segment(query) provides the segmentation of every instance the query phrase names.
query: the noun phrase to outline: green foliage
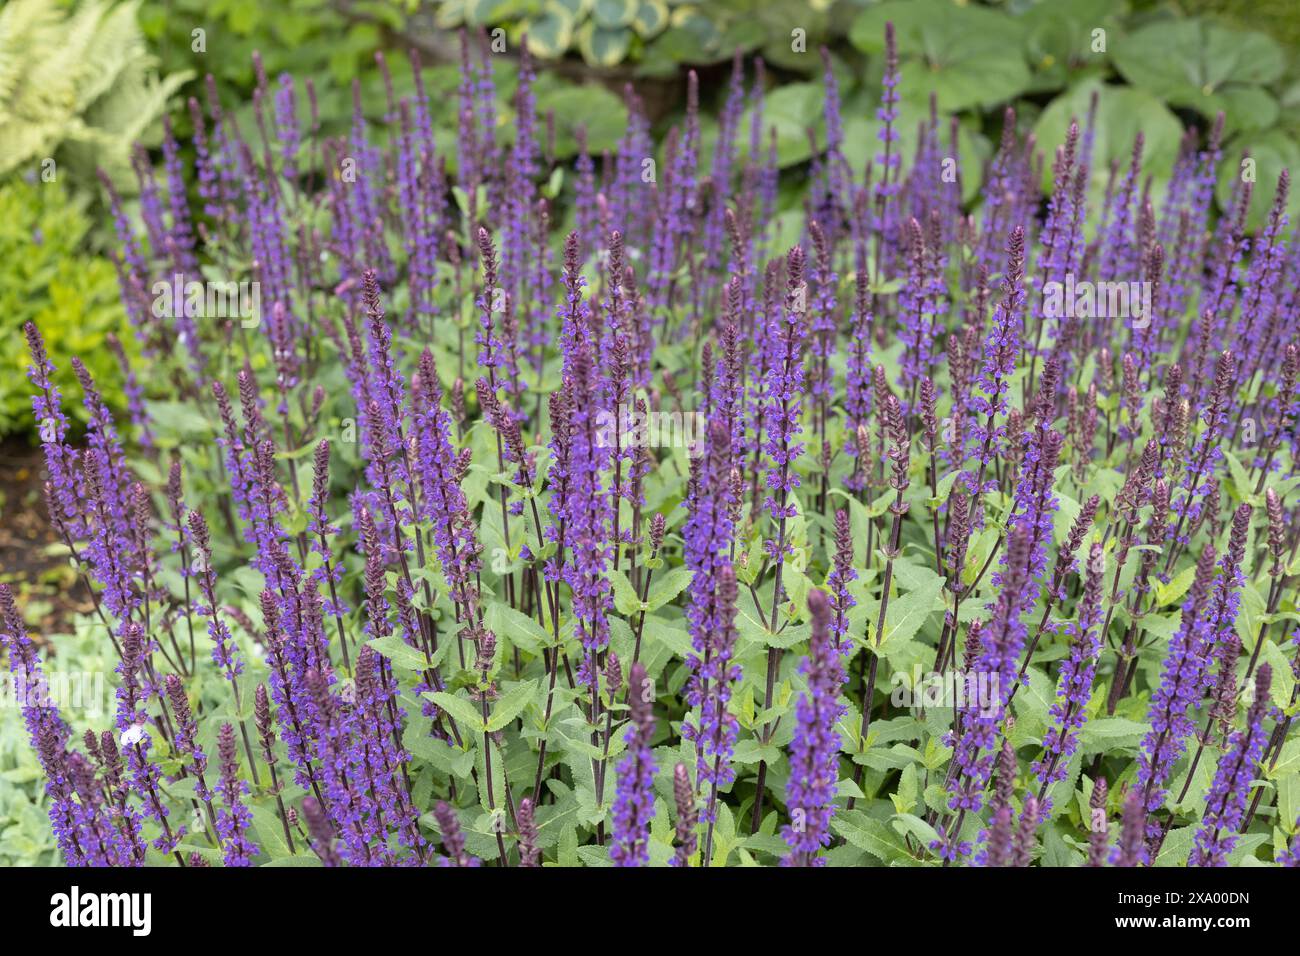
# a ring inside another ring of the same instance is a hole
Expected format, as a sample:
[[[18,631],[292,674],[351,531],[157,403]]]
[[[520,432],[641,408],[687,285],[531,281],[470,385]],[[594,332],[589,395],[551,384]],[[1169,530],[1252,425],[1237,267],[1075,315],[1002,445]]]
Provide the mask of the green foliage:
[[[197,76],[213,74],[224,96],[241,105],[247,105],[255,82],[251,56],[258,51],[270,78],[287,71],[301,78],[310,76],[321,91],[320,109],[324,118],[345,121],[350,111],[350,87],[353,79],[379,80],[373,54],[381,45],[383,28],[398,28],[409,9],[408,3],[382,1],[360,5],[357,17],[348,17],[340,6],[321,0],[282,0],[273,4],[250,0],[148,0],[141,9],[140,25],[168,69],[187,69]]]
[[[0,156],[0,175],[40,163],[48,175],[47,159],[70,166],[77,182],[91,183],[96,166],[124,185],[130,177],[130,150],[135,142],[144,138],[165,110],[169,96],[188,78],[182,73],[159,79],[136,21],[138,0],[119,4],[109,0],[88,0],[70,9],[46,0],[15,0],[0,10],[0,141],[6,145]]]
[[[900,58],[900,87],[903,97],[926,102],[933,90],[941,110],[951,112],[979,106],[988,107],[1013,99],[1026,90],[1031,78],[1025,60],[1014,51],[1023,43],[1023,24],[991,10],[973,5],[955,5],[948,0],[892,0],[867,9],[853,24],[850,40],[861,50],[877,55],[882,51],[885,22],[893,22],[897,33]]]
[[[903,77],[899,151],[910,157],[931,88],[943,112],[958,112],[964,200],[974,202],[1004,101],[1018,99],[1022,120],[1050,150],[1098,95],[1094,189],[1103,183],[1106,164],[1126,159],[1136,132],[1146,135],[1146,168],[1159,182],[1171,168],[1185,118],[1276,99],[1279,125],[1300,95],[1289,90],[1266,45],[1250,39],[1259,60],[1179,75],[1156,62],[1163,31],[1174,23],[1179,55],[1193,58],[1236,42],[1223,27],[1188,21],[1156,21],[1124,34],[1127,6],[1092,0],[1016,4],[1014,13],[944,0],[869,5],[722,2],[697,6],[646,0],[455,0],[437,5],[444,26],[506,24],[545,58],[571,53],[598,67],[632,61],[648,72],[725,59],[733,49],[762,50],[769,63],[817,75],[769,90],[765,116],[777,130],[778,164],[790,169],[810,160],[807,126],[824,138],[818,41],[852,25],[850,60],[834,55],[844,103],[844,152],[858,164],[875,149],[882,22],[898,25]],[[579,696],[560,683],[551,709],[540,654],[552,648],[578,656],[574,619],[563,610],[554,632],[508,602],[505,572],[488,562],[481,573],[488,625],[502,641],[490,674],[500,693],[485,703],[476,693],[488,679],[455,659],[462,646],[446,594],[413,600],[439,627],[444,642],[430,655],[392,635],[369,641],[396,671],[410,722],[404,729],[418,807],[456,779],[469,852],[492,860],[502,807],[489,808],[485,783],[532,782],[540,741],[558,770],[538,811],[539,845],[559,865],[609,865],[607,848],[585,843],[597,823],[608,823],[610,783],[598,799],[592,762],[620,757],[622,734],[596,748]],[[16,182],[0,190],[0,250],[8,274],[0,284],[10,333],[0,359],[0,432],[28,418],[21,322],[35,319],[58,366],[67,410],[81,411],[65,358],[79,354],[119,406],[121,377],[102,344],[111,329],[130,346],[110,261],[82,254],[89,219],[61,185]],[[366,23],[318,0],[292,0],[273,9],[252,0],[178,1],[146,8],[142,18],[168,66],[211,69],[234,89],[242,126],[252,79],[248,53],[261,48],[270,75],[286,70],[316,79],[326,131],[347,125],[350,81],[359,79],[368,116],[379,118],[385,95],[371,56],[384,26],[405,24],[406,3],[369,3]],[[826,854],[830,865],[932,865],[930,812],[947,806],[942,777],[951,752],[941,742],[954,714],[946,705],[875,721],[860,740],[856,692],[839,727],[846,761],[862,770],[861,781],[842,775],[840,797],[858,800],[832,823],[844,843]],[[850,507],[859,575],[850,620],[851,672],[874,660],[882,695],[930,664],[952,593],[933,569],[928,519],[957,475],[939,475],[932,493],[918,442],[881,634],[873,633],[882,602],[883,553],[861,548],[893,497],[832,500]],[[735,754],[741,768],[769,762],[772,793],[783,788],[796,699],[803,685],[789,652],[774,688],[764,688],[769,646],[793,651],[808,638],[805,596],[823,581],[829,557],[825,516],[803,498],[789,530],[795,555],[786,571],[788,627],[773,631],[753,615],[774,604],[774,585],[760,572],[763,528],[742,524],[737,661],[744,671],[731,707],[743,731]],[[1191,581],[1188,560],[1155,587],[1155,609],[1144,618],[1138,691],[1108,717],[1094,696],[1077,758],[1052,792],[1053,816],[1043,827],[1040,863],[1078,865],[1094,755],[1115,784],[1142,737],[1149,687]],[[612,573],[611,646],[625,662],[638,650],[652,680],[680,695],[691,645],[682,614],[691,572],[680,566],[679,507],[687,472],[680,455],[646,477],[647,506],[671,516],[668,542],[643,599],[623,571]],[[17,720],[0,724],[0,864],[55,861],[36,765]],[[220,472],[213,415],[178,396],[148,406],[160,448],[184,460],[187,501],[213,514],[228,489]],[[593,152],[612,147],[626,122],[616,96],[543,73],[536,86],[539,112],[556,114],[558,159],[573,155],[575,124],[585,123]],[[320,420],[305,421],[305,401],[287,406],[285,434],[332,437],[356,413],[333,341],[322,336],[303,387],[322,387]],[[1014,747],[1037,748],[1049,724],[1065,634],[1054,617],[1015,704]],[[737,787],[720,808],[713,863],[755,865],[785,852],[773,811],[750,833],[750,797]],[[491,432],[480,423],[455,439],[474,455],[463,487],[489,553],[505,542]],[[218,548],[220,603],[258,621],[262,580],[233,536]],[[1300,161],[1290,135],[1263,112],[1237,127],[1226,153],[1249,144],[1266,185],[1281,163]],[[273,793],[256,786],[251,793],[254,835],[267,865],[312,865],[308,850],[283,843]],[[1101,458],[1088,484],[1062,478],[1057,540],[1092,490],[1114,511],[1123,447]],[[950,611],[966,623],[998,595],[995,584],[977,572],[1000,544],[996,514],[971,542],[966,602]],[[203,747],[214,752],[213,726],[236,715],[225,686],[205,664],[187,689],[205,712]],[[682,744],[657,748],[659,805],[651,837],[653,863],[667,860],[671,764],[694,755]],[[457,64],[426,70],[439,142],[454,138]],[[1265,780],[1277,789],[1286,827],[1300,802],[1300,750],[1290,744]],[[347,634],[364,641],[360,564],[351,552],[339,555]],[[429,346],[444,377],[459,366],[450,324],[435,337],[398,327],[402,355]],[[495,63],[502,143],[511,137],[514,61],[502,56]],[[356,486],[359,450],[345,439],[334,443],[335,491]],[[463,744],[437,740],[419,711],[422,693],[462,732]],[[254,682],[267,679],[253,629],[235,621],[234,636]],[[187,601],[177,555],[159,561],[165,604]],[[1186,863],[1191,826],[1172,829],[1155,866]],[[1198,813],[1218,752],[1207,754],[1179,815]],[[1251,641],[1266,617],[1257,591],[1244,601],[1243,636]],[[297,484],[311,446],[294,441],[278,458]],[[529,392],[545,393],[559,377],[555,359],[526,375]],[[242,356],[214,348],[214,377],[229,383]],[[785,245],[798,240],[803,223],[797,211],[770,225]],[[157,464],[133,455],[135,471],[155,490],[164,480]],[[447,672],[447,687],[425,694],[416,685],[430,666]],[[441,569],[432,555],[411,577],[440,589]],[[790,50],[790,23],[807,23],[809,54]],[[58,639],[56,661],[82,663],[76,638]],[[282,520],[294,534],[306,524],[300,501],[292,500]],[[1270,638],[1260,656],[1281,672],[1289,660]],[[896,381],[899,353],[893,345],[874,356]],[[408,67],[393,56],[398,97],[413,86]],[[250,363],[263,384],[274,370],[261,349]],[[796,171],[782,200],[796,210],[803,185]],[[1097,23],[1112,33],[1108,52],[1090,49]],[[1263,833],[1241,843],[1233,862],[1253,857]],[[444,280],[439,305],[448,323],[457,307]],[[665,368],[678,364],[674,344],[663,342],[656,351]],[[717,126],[705,117],[702,155],[710,155]],[[1229,160],[1218,198],[1226,203],[1236,172]],[[220,860],[196,833],[184,848]],[[810,458],[796,466],[810,489],[818,473]],[[293,806],[306,794],[290,782],[280,796]],[[339,303],[325,296],[320,317],[334,322]],[[406,289],[385,290],[399,318]],[[1291,687],[1279,679],[1274,702],[1286,707]],[[192,29],[205,29],[206,53],[193,49]],[[200,628],[197,657],[204,662],[212,643]],[[1117,817],[1121,787],[1115,785],[1107,815]],[[183,783],[167,792],[179,807],[186,797]],[[837,292],[847,302],[851,280],[846,269]],[[330,507],[345,528],[350,518],[336,500]],[[522,568],[515,536],[510,574]],[[1239,498],[1253,484],[1232,476]],[[757,735],[766,724],[780,725],[769,740]],[[884,298],[898,289],[879,277]]]
[[[115,269],[109,260],[82,251],[91,223],[80,201],[59,184],[15,180],[0,188],[0,314],[6,333],[0,337],[0,435],[32,430],[30,393],[26,377],[28,358],[22,327],[28,320],[37,322],[51,348],[81,356],[114,407],[125,406],[116,361],[105,345],[106,333],[115,332],[130,354],[134,344],[120,301]],[[65,395],[78,394],[74,374],[65,361],[60,368],[58,382]],[[82,415],[81,403],[68,403],[73,415]]]
[[[709,64],[728,60],[737,49],[747,53],[761,53],[769,62],[801,73],[818,70],[817,45],[839,39],[856,4],[837,0],[720,0],[694,4],[671,0],[438,0],[434,20],[438,28],[478,27],[503,28],[514,43],[527,35],[531,50],[545,60],[577,55],[590,67],[634,66],[640,75],[664,75],[676,72],[681,64]]]

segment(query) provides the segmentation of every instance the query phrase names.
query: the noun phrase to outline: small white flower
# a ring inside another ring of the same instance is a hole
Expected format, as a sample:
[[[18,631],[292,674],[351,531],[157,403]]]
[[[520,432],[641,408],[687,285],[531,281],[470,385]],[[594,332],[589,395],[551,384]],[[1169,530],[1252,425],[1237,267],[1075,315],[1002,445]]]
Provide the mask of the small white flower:
[[[145,726],[142,724],[132,724],[129,728],[122,733],[120,743],[122,747],[128,747],[138,745],[142,740],[145,733]]]

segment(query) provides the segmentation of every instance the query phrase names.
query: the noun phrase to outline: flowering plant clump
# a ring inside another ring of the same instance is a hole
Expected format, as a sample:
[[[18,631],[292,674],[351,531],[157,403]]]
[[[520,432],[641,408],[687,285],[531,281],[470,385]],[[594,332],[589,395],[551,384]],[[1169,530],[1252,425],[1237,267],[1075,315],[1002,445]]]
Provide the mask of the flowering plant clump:
[[[803,210],[785,208],[763,64],[736,57],[717,130],[701,121],[698,77],[688,76],[686,116],[658,142],[634,92],[619,149],[559,165],[525,44],[505,125],[490,47],[464,33],[456,128],[438,130],[418,59],[408,86],[388,79],[381,120],[369,118],[356,87],[352,122],[327,136],[312,84],[267,76],[258,58],[251,118],[224,109],[211,77],[205,102],[191,99],[188,143],[166,124],[158,169],[138,150],[139,219],[110,191],[122,301],[143,358],[121,353],[128,415],[116,417],[80,356],[49,354],[37,324],[26,325],[32,410],[43,448],[48,521],[95,601],[80,628],[104,653],[114,705],[98,723],[69,708],[7,585],[0,583],[0,643],[46,785],[48,820],[66,865],[578,866],[1209,866],[1296,863],[1300,809],[1297,432],[1300,397],[1300,239],[1288,217],[1289,172],[1268,183],[1224,151],[1224,120],[1187,132],[1166,188],[1152,189],[1140,132],[1126,161],[1104,168],[1094,109],[1073,117],[1061,142],[1035,142],[1010,108],[978,189],[962,192],[958,129],[932,108],[905,152],[899,98],[916,79],[886,23],[874,146],[846,136],[833,60],[825,54],[824,101]],[[1254,190],[1276,196],[1262,230],[1247,229]],[[1233,170],[1233,200],[1217,219],[1210,206],[1224,169]]]

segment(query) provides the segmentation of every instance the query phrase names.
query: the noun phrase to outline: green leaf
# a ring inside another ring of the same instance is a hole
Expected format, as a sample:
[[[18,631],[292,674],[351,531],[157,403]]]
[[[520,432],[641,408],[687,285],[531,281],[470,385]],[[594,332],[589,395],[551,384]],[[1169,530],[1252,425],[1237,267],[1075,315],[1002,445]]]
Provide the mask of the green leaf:
[[[1076,85],[1053,100],[1041,114],[1033,130],[1043,148],[1051,151],[1064,142],[1071,119],[1077,120],[1082,133],[1094,91],[1098,94],[1091,186],[1096,197],[1105,189],[1106,171],[1113,160],[1128,165],[1136,135],[1140,130],[1144,134],[1143,174],[1152,176],[1158,181],[1165,181],[1171,172],[1183,134],[1182,125],[1162,102],[1145,90],[1104,85],[1096,80],[1087,80]],[[1052,187],[1051,162],[1045,164],[1043,184],[1045,191]]]
[[[920,818],[910,813],[902,813],[895,817],[891,824],[894,829],[901,834],[909,834],[918,842],[921,847],[927,847],[934,841],[938,839],[938,833],[932,826]]]
[[[1248,231],[1255,231],[1262,227],[1274,200],[1276,183],[1283,169],[1300,169],[1300,147],[1293,138],[1280,130],[1274,129],[1261,133],[1249,133],[1236,138],[1230,160],[1225,153],[1225,162],[1221,165],[1216,191],[1216,198],[1220,209],[1231,209],[1234,188],[1239,186],[1243,173],[1241,152],[1248,152],[1254,169],[1255,183],[1247,221]],[[1287,207],[1288,214],[1293,222],[1300,211],[1300,191],[1291,190]]]
[[[1190,855],[1195,831],[1194,825],[1172,829],[1166,836],[1159,853],[1153,863],[1155,867],[1185,866]]]
[[[663,0],[641,0],[632,26],[642,39],[650,39],[659,33],[668,25],[669,11]]]
[[[679,567],[671,570],[665,575],[656,575],[652,581],[647,600],[648,611],[654,611],[671,601],[688,586],[693,577],[694,572],[687,568]]]
[[[1051,3],[1037,3],[1021,17],[1025,30],[1025,49],[1034,77],[1034,90],[1056,89],[1066,85],[1071,76],[1083,70],[1101,70],[1109,59],[1105,51],[1094,51],[1093,30],[1100,28],[1109,32],[1120,28],[1124,8],[1110,0],[1055,0]]]
[[[276,813],[264,807],[249,803],[248,807],[258,836],[258,845],[273,859],[281,859],[292,855],[285,841],[282,823]]]
[[[1085,753],[1107,752],[1112,753],[1117,749],[1137,746],[1148,730],[1148,724],[1117,717],[1103,717],[1088,721],[1079,732],[1080,750]]]
[[[652,644],[661,644],[666,646],[674,656],[684,659],[692,653],[691,637],[688,631],[676,623],[654,615],[648,615],[645,620],[642,633],[643,645],[647,650]]]
[[[1227,461],[1238,498],[1243,501],[1253,498],[1253,485],[1244,467],[1236,455],[1227,449],[1223,449],[1224,456]]]
[[[719,802],[717,809],[717,821],[714,832],[714,848],[711,866],[725,866],[732,851],[739,842],[731,809],[726,803]]]
[[[1156,582],[1156,601],[1158,606],[1167,606],[1176,603],[1189,589],[1195,574],[1195,566],[1189,566],[1173,578],[1167,583]]]
[[[635,19],[639,6],[637,0],[594,0],[591,12],[592,19],[599,27],[613,29],[624,27],[631,25]]]
[[[900,93],[903,98],[925,103],[933,91],[940,111],[949,112],[980,106],[994,106],[1015,98],[1030,85],[1030,73],[1021,54],[1021,25],[1017,20],[971,4],[960,4],[946,0],[889,0],[865,10],[853,23],[849,39],[861,50],[875,55],[883,49],[884,24],[891,21],[895,26],[900,60]]]
[[[489,603],[485,619],[485,625],[499,637],[524,650],[535,653],[550,643],[550,635],[535,619],[513,608],[501,600]]]
[[[1262,33],[1233,30],[1198,18],[1153,23],[1118,39],[1114,45],[1113,58],[1118,69],[1130,83],[1165,101],[1196,110],[1208,119],[1224,108],[1222,94],[1231,91],[1234,86],[1272,83],[1282,75],[1285,65],[1284,53],[1277,43]]]
[[[896,793],[890,796],[896,810],[899,814],[909,814],[916,805],[918,788],[917,771],[917,765],[913,763],[905,767],[900,777],[899,783]]]
[[[559,3],[551,3],[546,6],[541,15],[528,23],[527,34],[529,51],[544,59],[555,59],[563,55],[569,48],[573,40],[574,26],[574,16]]]
[[[430,665],[424,654],[395,635],[390,635],[372,639],[366,643],[398,668],[404,670],[420,672],[428,669]]]
[[[1268,663],[1272,670],[1272,681],[1270,685],[1270,697],[1273,704],[1278,707],[1284,709],[1290,705],[1295,683],[1295,679],[1291,666],[1291,662],[1282,648],[1266,636],[1261,651],[1262,659]]]
[[[496,702],[492,709],[491,714],[486,726],[487,731],[494,732],[502,729],[517,717],[534,696],[537,685],[536,680],[531,680],[514,687]]]
[[[765,95],[762,118],[764,129],[775,129],[778,167],[783,168],[803,162],[810,158],[811,152],[807,131],[811,127],[818,136],[819,142],[824,139],[823,90],[821,83],[807,82],[797,82],[780,85]],[[752,121],[752,112],[747,110],[738,127],[746,131]],[[763,157],[767,155],[768,137],[765,133],[763,140]]]
[[[928,618],[943,607],[939,599],[944,582],[936,576],[919,587],[891,601],[887,609],[883,637],[879,642],[882,652],[887,645],[891,650],[911,640]]]
[[[633,35],[632,31],[624,27],[611,28],[601,27],[592,20],[580,27],[578,34],[578,46],[586,62],[592,67],[611,67],[620,63],[628,51]]]
[[[481,733],[484,729],[484,723],[480,712],[477,706],[466,699],[447,692],[424,692],[424,696],[434,702],[453,718],[477,732]]]
[[[1300,816],[1300,775],[1292,774],[1277,781],[1278,804],[1280,819],[1292,823]]]
[[[313,854],[299,854],[297,855],[274,859],[261,865],[271,867],[323,867],[322,861]]]
[[[635,589],[625,573],[611,568],[606,575],[612,585],[615,608],[621,615],[630,616],[643,609],[643,605]]]
[[[870,854],[883,862],[887,863],[911,855],[896,832],[882,821],[868,817],[861,810],[838,812],[831,822],[832,829],[849,843]]]

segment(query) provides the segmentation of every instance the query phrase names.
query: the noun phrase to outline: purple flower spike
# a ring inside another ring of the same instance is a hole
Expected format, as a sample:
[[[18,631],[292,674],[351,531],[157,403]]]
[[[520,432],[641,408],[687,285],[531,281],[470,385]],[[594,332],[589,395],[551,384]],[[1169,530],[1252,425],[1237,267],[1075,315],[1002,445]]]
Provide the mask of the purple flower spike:
[[[783,828],[782,835],[792,851],[783,859],[783,865],[802,866],[825,866],[825,858],[816,854],[831,841],[830,825],[838,783],[839,736],[836,725],[847,709],[838,701],[845,680],[841,656],[834,646],[831,630],[832,602],[820,590],[810,590],[807,607],[813,620],[808,655],[799,667],[808,684],[796,707],[796,731],[790,746],[791,773],[785,797],[792,821]]]
[[[649,862],[649,826],[655,812],[653,784],[656,767],[650,746],[657,725],[653,715],[654,683],[648,678],[644,665],[636,661],[629,671],[628,702],[630,713],[630,725],[626,735],[627,753],[618,766],[616,792],[613,808],[612,845],[610,856],[616,866],[623,867],[647,866]]]

